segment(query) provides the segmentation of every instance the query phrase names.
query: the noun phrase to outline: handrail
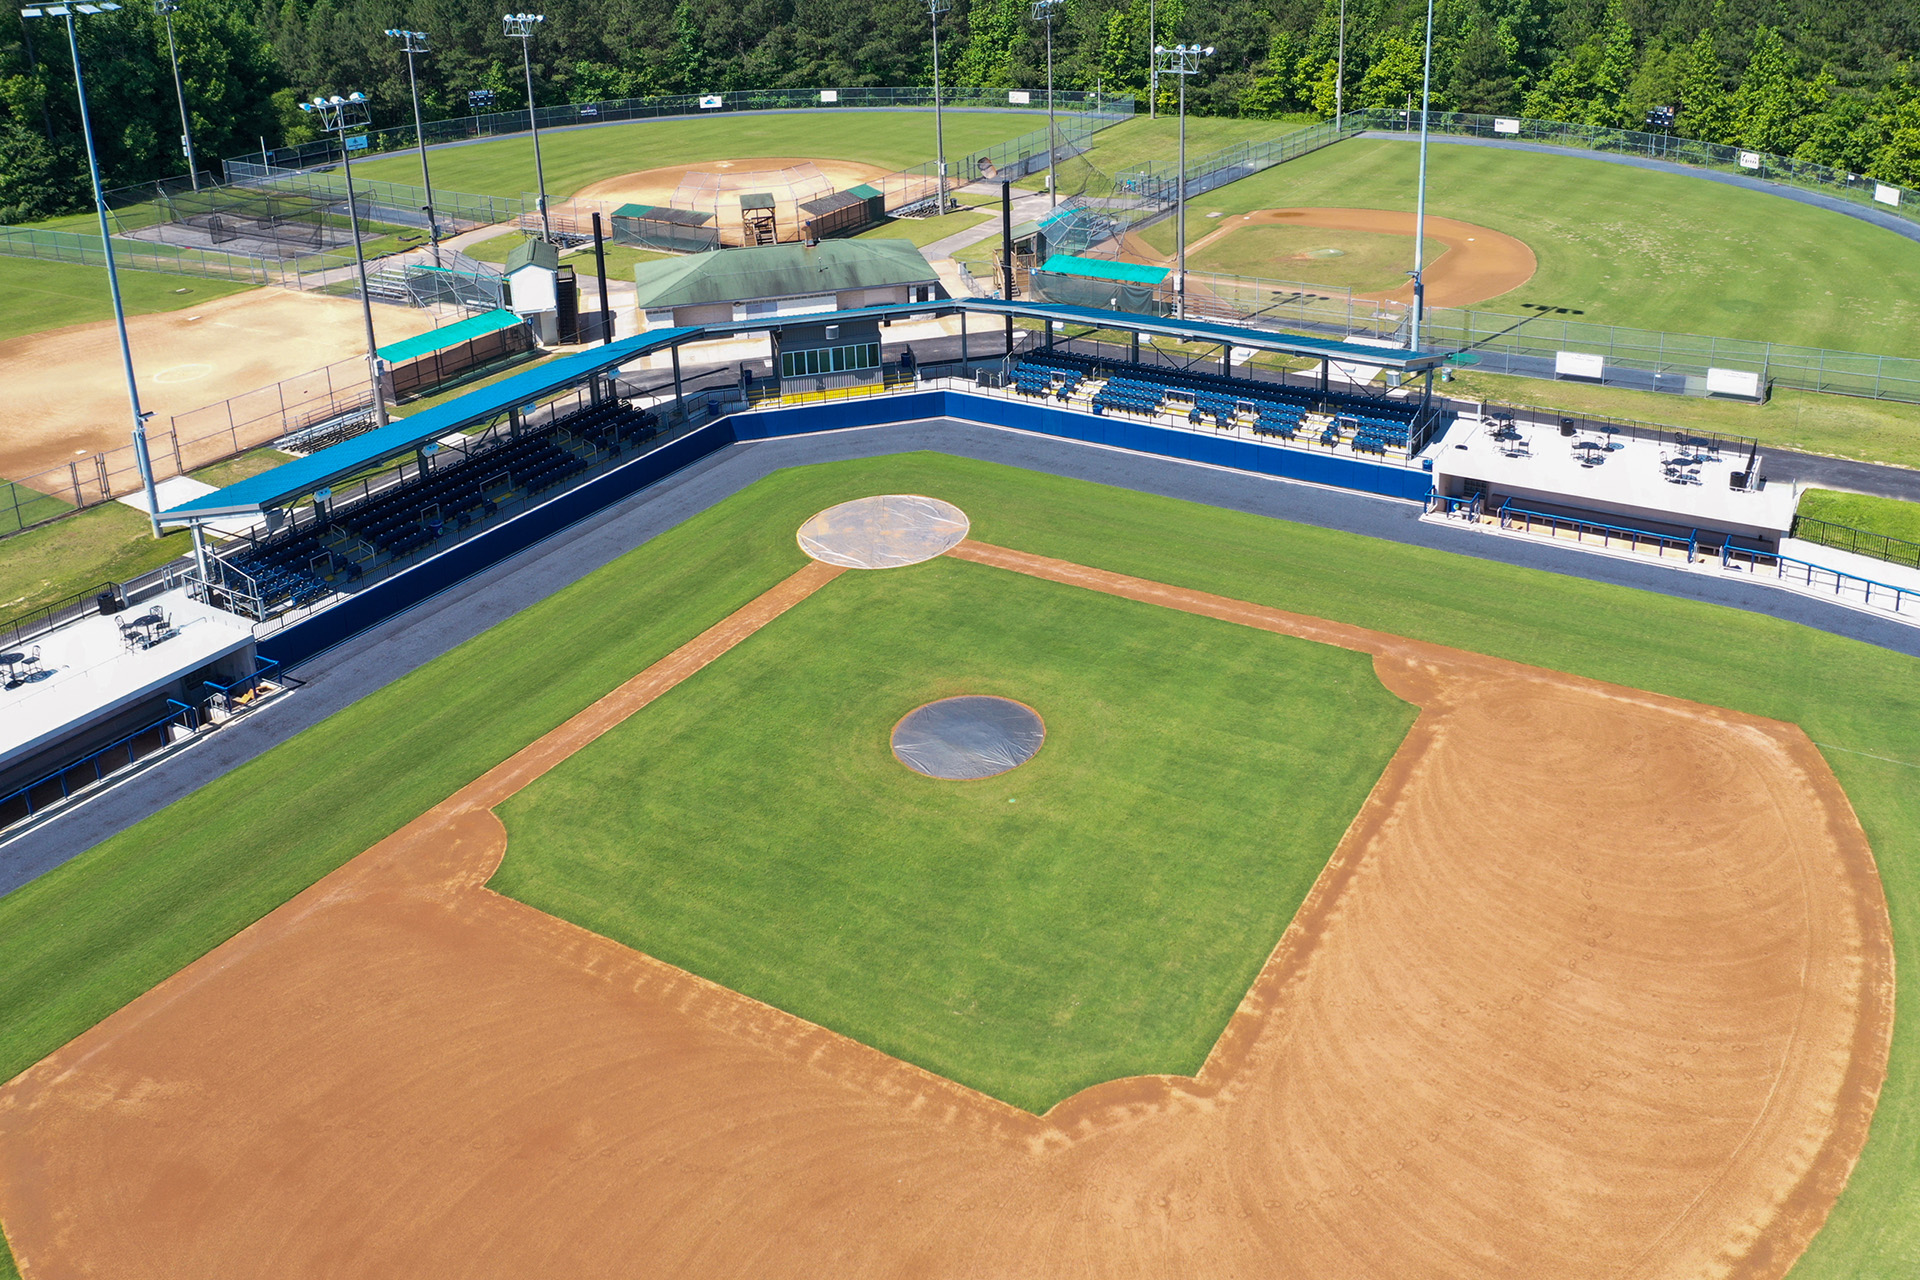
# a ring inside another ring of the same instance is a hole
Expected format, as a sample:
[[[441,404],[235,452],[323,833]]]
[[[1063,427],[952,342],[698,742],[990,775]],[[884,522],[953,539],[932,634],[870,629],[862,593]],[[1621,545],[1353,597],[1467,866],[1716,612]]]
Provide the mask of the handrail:
[[[1920,590],[1882,582],[1782,554],[1722,546],[1721,552],[1722,565],[1731,569],[1735,558],[1745,557],[1754,569],[1762,568],[1762,559],[1771,561],[1777,577],[1788,577],[1782,566],[1793,565],[1805,570],[1804,579],[1807,586],[1813,587],[1815,573],[1834,577],[1834,591],[1836,596],[1843,594],[1850,582],[1862,589],[1864,602],[1872,604],[1875,589],[1893,595],[1892,612],[1901,612],[1902,601],[1909,596],[1920,602]]]
[[[120,584],[105,581],[98,589],[82,592],[39,607],[0,623],[0,634],[9,637],[0,641],[0,646],[11,647],[25,642],[36,636],[46,634],[85,615],[84,607],[71,618],[64,618],[59,615],[111,591],[118,598]]]
[[[156,730],[163,730],[185,716],[189,733],[198,732],[197,717],[192,707],[169,698],[170,709],[166,715],[97,749],[80,759],[42,776],[0,797],[0,832],[34,818],[49,806],[35,806],[32,793],[58,780],[61,794],[54,805],[70,799],[76,790],[102,782],[108,777],[134,765],[143,757],[134,754],[132,744]],[[108,771],[101,768],[102,757],[122,749],[128,750],[127,764]],[[90,764],[93,768],[93,778],[78,788],[68,787],[67,775]],[[24,803],[24,813],[10,820],[4,815],[7,807],[17,801]],[[163,742],[160,750],[171,744]]]

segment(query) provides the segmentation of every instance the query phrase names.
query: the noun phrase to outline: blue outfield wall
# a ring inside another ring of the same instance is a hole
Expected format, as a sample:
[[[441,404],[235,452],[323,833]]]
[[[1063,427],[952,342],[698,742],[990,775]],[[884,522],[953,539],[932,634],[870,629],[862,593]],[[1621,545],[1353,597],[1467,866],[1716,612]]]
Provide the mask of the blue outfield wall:
[[[1043,404],[961,392],[930,391],[898,396],[879,396],[741,413],[716,421],[618,467],[260,641],[258,653],[290,667],[379,624],[736,441],[854,429],[944,417],[1402,499],[1424,501],[1431,488],[1431,475],[1418,468],[1387,465],[1305,449],[1256,444],[1203,432],[1177,430],[1123,418],[1049,408]]]

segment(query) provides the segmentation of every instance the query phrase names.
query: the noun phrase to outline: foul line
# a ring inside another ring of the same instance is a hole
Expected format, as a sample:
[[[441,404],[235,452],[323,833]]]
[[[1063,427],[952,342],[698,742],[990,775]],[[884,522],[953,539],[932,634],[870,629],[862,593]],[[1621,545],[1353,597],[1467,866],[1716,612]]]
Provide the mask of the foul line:
[[[1841,751],[1885,762],[1891,763],[1912,769],[1920,769],[1920,764],[1874,754],[1847,747],[1815,741],[1814,745],[1821,748]]]

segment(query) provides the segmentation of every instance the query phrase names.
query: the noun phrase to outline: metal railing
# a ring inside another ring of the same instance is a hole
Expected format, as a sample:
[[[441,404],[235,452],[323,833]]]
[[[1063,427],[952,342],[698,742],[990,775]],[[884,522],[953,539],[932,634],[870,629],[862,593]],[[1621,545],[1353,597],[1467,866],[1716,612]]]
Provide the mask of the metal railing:
[[[0,797],[0,832],[35,818],[176,743],[176,730],[190,737],[199,731],[198,716],[193,707],[169,698],[167,714],[70,764],[49,773]]]
[[[1857,597],[1859,603],[1884,608],[1896,613],[1911,613],[1920,600],[1920,591],[1881,582],[1780,554],[1723,546],[1720,557],[1723,568],[1745,567],[1756,574],[1770,571],[1778,579],[1824,592],[1830,584],[1835,596],[1843,600]]]
[[[0,648],[11,650],[98,610],[98,602],[102,596],[112,596],[116,601],[122,599],[120,585],[105,581],[97,588],[84,591],[38,607],[0,623]]]
[[[1920,543],[1901,539],[1811,517],[1796,514],[1790,533],[1791,537],[1908,568],[1920,569]]]
[[[711,94],[671,95],[536,107],[533,115],[542,129],[672,117],[693,117],[733,112],[872,109],[931,109],[934,89],[928,86],[821,89],[754,89]],[[529,113],[523,109],[426,122],[421,130],[429,144],[507,135],[527,131]],[[227,164],[247,164],[279,171],[325,165],[338,160],[337,144],[325,140],[233,157]],[[1010,102],[1007,89],[942,86],[942,104],[950,110],[1043,111],[1044,97],[1025,103]],[[1055,93],[1056,110],[1071,116],[1094,116],[1117,120],[1133,115],[1133,98],[1063,90]],[[410,123],[366,133],[368,153],[399,151],[416,145],[415,129]]]
[[[1639,552],[1650,545],[1655,556],[1664,557],[1670,548],[1682,552],[1688,563],[1693,563],[1699,554],[1699,531],[1695,530],[1685,538],[1624,526],[1619,526],[1516,507],[1509,501],[1503,503],[1497,512],[1499,527],[1504,530],[1518,528],[1521,532],[1532,533],[1536,527],[1545,527],[1550,536],[1561,537],[1563,530],[1571,532],[1576,542],[1598,541],[1603,547],[1611,549],[1618,543],[1624,543],[1628,551]],[[1729,548],[1722,547],[1723,555]]]

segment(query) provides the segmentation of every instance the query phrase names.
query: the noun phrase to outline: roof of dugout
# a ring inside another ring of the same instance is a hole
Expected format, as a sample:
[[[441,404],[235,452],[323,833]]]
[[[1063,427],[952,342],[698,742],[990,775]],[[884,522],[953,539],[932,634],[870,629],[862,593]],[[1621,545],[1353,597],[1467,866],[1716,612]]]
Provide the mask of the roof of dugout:
[[[306,495],[333,482],[408,453],[426,443],[488,420],[513,407],[535,402],[646,354],[700,340],[782,327],[763,317],[732,322],[654,330],[548,361],[516,375],[162,512],[162,523],[177,525],[258,512]],[[900,321],[919,316],[962,314],[991,317],[996,323],[1008,316],[1237,346],[1288,355],[1348,361],[1407,372],[1433,368],[1445,362],[1450,353],[1365,345],[1189,319],[1183,320],[1032,301],[968,298],[797,316],[784,323],[819,324],[825,319]]]

